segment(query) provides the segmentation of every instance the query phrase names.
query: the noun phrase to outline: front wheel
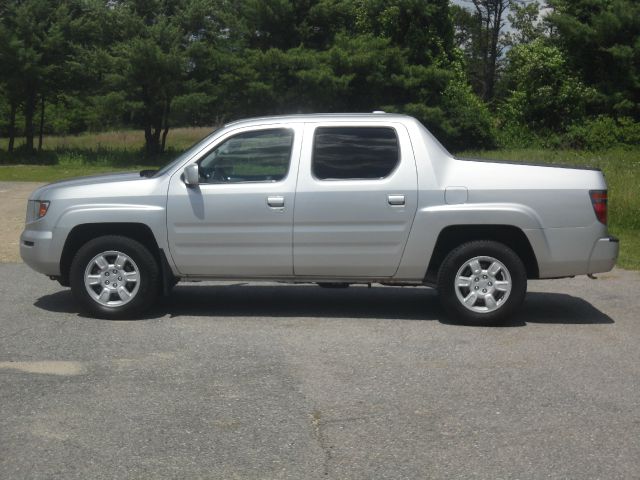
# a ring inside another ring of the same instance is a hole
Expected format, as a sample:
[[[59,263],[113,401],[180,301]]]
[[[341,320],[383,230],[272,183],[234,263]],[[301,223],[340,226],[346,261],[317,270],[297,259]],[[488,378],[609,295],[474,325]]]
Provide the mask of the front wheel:
[[[473,241],[461,245],[449,253],[441,265],[438,277],[438,288],[440,299],[444,309],[451,318],[465,323],[485,325],[502,323],[509,319],[522,303],[526,294],[527,278],[525,266],[519,256],[511,249],[505,245],[494,241]]]
[[[159,267],[156,260],[146,247],[134,240],[124,236],[102,236],[89,241],[79,249],[72,262],[70,272],[70,278],[72,293],[84,311],[95,317],[111,319],[135,318],[152,305],[159,291],[160,279]]]

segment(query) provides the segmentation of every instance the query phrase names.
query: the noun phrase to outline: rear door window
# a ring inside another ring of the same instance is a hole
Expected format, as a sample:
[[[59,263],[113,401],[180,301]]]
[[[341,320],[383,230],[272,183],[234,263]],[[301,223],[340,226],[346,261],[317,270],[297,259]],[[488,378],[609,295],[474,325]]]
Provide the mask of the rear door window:
[[[381,179],[390,175],[398,164],[400,159],[398,138],[394,129],[390,127],[320,127],[315,130],[312,163],[312,173],[319,180]]]

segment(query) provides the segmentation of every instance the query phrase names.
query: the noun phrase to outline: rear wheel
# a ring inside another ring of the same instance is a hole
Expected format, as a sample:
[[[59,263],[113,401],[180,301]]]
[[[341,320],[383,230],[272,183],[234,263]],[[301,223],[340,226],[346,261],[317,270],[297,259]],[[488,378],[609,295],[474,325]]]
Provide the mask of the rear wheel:
[[[471,324],[497,324],[508,320],[523,302],[526,293],[527,279],[525,266],[517,254],[506,245],[493,241],[474,241],[463,244],[450,252],[443,262],[438,275],[438,289],[441,302],[446,312],[452,319]]]
[[[123,236],[102,236],[89,241],[79,249],[71,264],[70,277],[72,292],[84,311],[90,315],[101,318],[116,319],[134,318],[150,307],[157,296],[160,284],[160,272],[156,260],[146,247],[134,240]]]

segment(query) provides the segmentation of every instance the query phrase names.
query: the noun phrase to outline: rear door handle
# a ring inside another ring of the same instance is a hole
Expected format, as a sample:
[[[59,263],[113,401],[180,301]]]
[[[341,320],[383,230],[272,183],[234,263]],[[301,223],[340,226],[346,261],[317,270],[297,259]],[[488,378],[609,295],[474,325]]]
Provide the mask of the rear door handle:
[[[267,198],[267,203],[269,207],[276,208],[283,208],[285,204],[285,200],[283,196],[270,196],[268,197]]]
[[[403,195],[388,195],[388,201],[389,205],[396,206],[401,206],[405,205],[405,196]]]

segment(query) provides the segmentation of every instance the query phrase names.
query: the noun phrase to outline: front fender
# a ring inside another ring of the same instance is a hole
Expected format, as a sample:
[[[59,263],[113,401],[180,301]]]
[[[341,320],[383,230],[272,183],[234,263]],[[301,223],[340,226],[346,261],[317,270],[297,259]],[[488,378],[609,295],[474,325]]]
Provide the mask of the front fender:
[[[167,252],[166,219],[166,213],[165,208],[160,206],[133,204],[116,204],[105,203],[99,204],[74,205],[65,209],[60,215],[55,224],[53,236],[52,254],[60,259],[69,234],[77,226],[88,224],[128,223],[145,225],[150,229],[159,247]]]

